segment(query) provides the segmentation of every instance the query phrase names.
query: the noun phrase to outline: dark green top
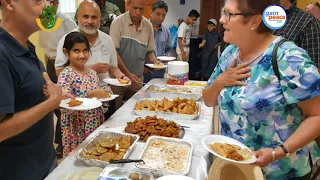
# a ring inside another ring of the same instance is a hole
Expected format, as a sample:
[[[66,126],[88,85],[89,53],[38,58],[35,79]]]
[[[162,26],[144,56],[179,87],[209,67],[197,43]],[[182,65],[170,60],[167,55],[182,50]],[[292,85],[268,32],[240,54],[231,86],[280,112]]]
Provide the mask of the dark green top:
[[[113,16],[119,16],[121,14],[120,10],[115,4],[108,2],[107,1],[101,10],[101,25],[100,30],[107,34],[109,34],[110,28],[110,26],[114,18]]]

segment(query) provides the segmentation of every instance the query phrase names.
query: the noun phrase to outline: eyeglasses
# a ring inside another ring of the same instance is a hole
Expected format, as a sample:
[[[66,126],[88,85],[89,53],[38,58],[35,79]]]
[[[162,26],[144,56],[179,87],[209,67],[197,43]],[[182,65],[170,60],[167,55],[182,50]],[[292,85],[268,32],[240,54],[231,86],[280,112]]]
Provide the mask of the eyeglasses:
[[[224,16],[226,21],[230,21],[232,15],[233,16],[239,15],[246,16],[253,16],[257,14],[255,13],[231,13],[229,12],[225,9],[223,9],[223,16]]]

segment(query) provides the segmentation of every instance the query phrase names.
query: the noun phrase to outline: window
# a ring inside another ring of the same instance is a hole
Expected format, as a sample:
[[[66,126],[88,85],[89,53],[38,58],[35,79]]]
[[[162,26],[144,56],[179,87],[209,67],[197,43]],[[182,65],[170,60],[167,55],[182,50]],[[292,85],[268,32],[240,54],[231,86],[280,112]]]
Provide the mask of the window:
[[[62,13],[69,14],[74,14],[76,11],[76,1],[74,0],[59,0],[59,4],[58,11]]]

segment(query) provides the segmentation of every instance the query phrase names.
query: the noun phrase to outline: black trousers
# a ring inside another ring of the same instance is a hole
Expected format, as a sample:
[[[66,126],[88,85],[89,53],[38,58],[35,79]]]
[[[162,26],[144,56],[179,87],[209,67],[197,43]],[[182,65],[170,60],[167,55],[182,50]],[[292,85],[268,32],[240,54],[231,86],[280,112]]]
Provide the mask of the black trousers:
[[[55,143],[61,146],[62,146],[62,141],[61,124],[61,114],[60,110],[56,109],[58,110],[54,110],[54,113],[57,117],[57,121],[55,135]],[[55,60],[53,59],[49,59],[48,57],[47,68],[47,72],[52,82],[57,83],[58,78],[56,74],[55,67],[54,68]]]

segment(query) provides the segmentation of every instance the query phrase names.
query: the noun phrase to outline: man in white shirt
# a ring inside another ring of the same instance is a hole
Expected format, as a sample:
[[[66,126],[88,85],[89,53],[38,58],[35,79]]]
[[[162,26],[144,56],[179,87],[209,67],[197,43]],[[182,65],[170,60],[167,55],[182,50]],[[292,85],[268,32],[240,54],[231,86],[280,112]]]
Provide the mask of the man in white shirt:
[[[200,15],[199,12],[193,9],[190,12],[187,19],[185,19],[185,21],[180,24],[178,31],[178,38],[176,50],[178,56],[178,60],[184,61],[188,61],[189,60],[190,44],[191,30],[190,25],[194,24],[196,22]]]
[[[90,0],[84,0],[80,5],[76,15],[78,22],[78,27],[72,31],[77,31],[83,33],[88,39],[91,46],[91,54],[86,65],[90,68],[94,69],[98,74],[101,84],[104,84],[103,79],[111,77],[125,79],[129,80],[120,70],[118,67],[116,50],[113,41],[110,36],[106,34],[99,30],[100,24],[101,15],[99,6],[94,1]],[[65,67],[65,65],[68,59],[63,52],[63,47],[65,36],[61,38],[58,44],[57,51],[57,55],[55,63],[55,67],[58,75]]]
[[[67,15],[59,12],[56,13],[57,17],[62,19],[62,21],[59,27],[54,31],[50,32],[40,31],[39,34],[39,45],[44,49],[47,72],[51,80],[55,83],[57,83],[57,78],[54,65],[56,56],[58,42],[63,36],[70,32],[77,27],[76,23]],[[56,150],[58,158],[62,158],[62,142],[60,122],[61,114],[60,110],[55,110],[54,112],[57,117],[57,121],[55,137],[55,143],[59,145],[58,146]],[[49,0],[50,4],[54,6],[58,10],[59,0]]]

